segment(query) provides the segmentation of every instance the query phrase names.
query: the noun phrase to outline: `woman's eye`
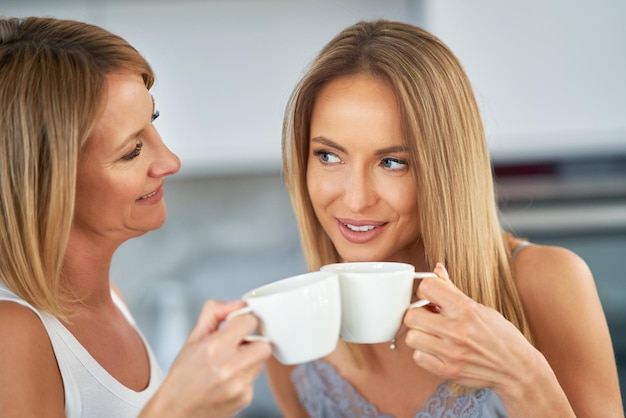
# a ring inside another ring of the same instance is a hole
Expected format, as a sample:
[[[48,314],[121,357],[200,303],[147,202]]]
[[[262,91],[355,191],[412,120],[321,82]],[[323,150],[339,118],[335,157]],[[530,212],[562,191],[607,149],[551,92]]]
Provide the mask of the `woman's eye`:
[[[159,111],[155,109],[153,113],[152,114],[151,118],[151,122],[153,122],[160,116],[160,112]]]
[[[140,142],[138,142],[135,146],[135,148],[128,154],[123,157],[123,160],[127,160],[128,161],[133,159],[140,155],[142,147],[142,143]]]
[[[313,154],[318,157],[320,161],[324,164],[331,164],[340,162],[340,160],[338,156],[330,152],[324,151],[314,151]]]
[[[395,158],[385,158],[381,160],[381,162],[382,166],[389,169],[394,170],[399,170],[403,169],[407,167],[407,163],[406,161]]]

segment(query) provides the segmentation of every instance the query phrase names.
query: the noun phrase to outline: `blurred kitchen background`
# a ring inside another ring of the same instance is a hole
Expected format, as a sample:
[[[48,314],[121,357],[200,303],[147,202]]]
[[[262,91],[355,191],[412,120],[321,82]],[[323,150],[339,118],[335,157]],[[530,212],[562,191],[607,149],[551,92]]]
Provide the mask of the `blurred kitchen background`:
[[[0,0],[0,14],[7,16],[46,15],[83,20],[98,24],[125,37],[147,57],[158,75],[154,92],[161,115],[155,124],[168,144],[183,160],[181,173],[167,182],[168,222],[162,229],[125,244],[114,261],[112,277],[125,293],[129,305],[164,369],[169,367],[207,298],[233,300],[255,286],[307,270],[280,168],[280,133],[284,105],[297,79],[322,45],[344,27],[359,20],[379,17],[407,21],[427,28],[445,41],[463,62],[473,84],[482,109],[495,168],[503,222],[509,229],[538,243],[564,245],[584,257],[593,271],[610,326],[624,393],[626,382],[626,99],[626,2],[619,0],[561,0],[514,2],[491,0],[316,0]],[[263,374],[257,382],[255,400],[241,417],[279,417]]]

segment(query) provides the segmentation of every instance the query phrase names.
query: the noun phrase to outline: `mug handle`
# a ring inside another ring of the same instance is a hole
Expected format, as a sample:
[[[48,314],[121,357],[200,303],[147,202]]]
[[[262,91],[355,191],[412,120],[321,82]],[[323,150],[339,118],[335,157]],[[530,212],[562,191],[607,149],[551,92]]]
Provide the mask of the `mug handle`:
[[[407,308],[407,309],[420,308],[428,305],[432,302],[426,299],[422,299],[410,304]],[[414,279],[432,278],[436,278],[439,277],[435,274],[430,272],[417,272],[413,274]]]
[[[253,313],[253,309],[249,306],[244,307],[236,310],[228,314],[224,322],[227,322],[233,318],[241,315],[249,313]],[[264,336],[254,334],[246,336],[243,340],[247,342],[253,342],[257,341],[270,342],[268,338]]]

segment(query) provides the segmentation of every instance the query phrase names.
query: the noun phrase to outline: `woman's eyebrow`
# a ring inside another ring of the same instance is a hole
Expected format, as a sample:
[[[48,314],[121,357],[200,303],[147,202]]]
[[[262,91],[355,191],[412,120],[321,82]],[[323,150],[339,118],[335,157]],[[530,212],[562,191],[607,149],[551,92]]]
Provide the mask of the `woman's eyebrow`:
[[[333,141],[323,136],[318,136],[310,139],[312,143],[318,143],[338,150],[342,152],[346,152],[345,148]],[[375,151],[375,155],[382,156],[388,154],[399,153],[404,152],[408,152],[407,148],[403,145],[394,145],[394,146],[383,148]]]
[[[397,146],[393,146],[381,149],[376,151],[375,154],[381,156],[387,154],[399,153],[404,152],[408,152],[407,148],[403,145],[399,145]]]
[[[346,152],[345,148],[341,146],[335,142],[323,136],[318,136],[311,139],[312,144],[313,143],[318,143],[338,150],[342,152]]]

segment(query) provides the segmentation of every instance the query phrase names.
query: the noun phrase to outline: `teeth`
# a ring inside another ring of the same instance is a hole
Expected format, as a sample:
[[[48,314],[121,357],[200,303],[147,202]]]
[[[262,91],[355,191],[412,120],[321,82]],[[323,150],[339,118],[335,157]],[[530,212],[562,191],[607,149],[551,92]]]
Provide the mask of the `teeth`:
[[[376,227],[371,225],[357,226],[349,224],[345,224],[346,227],[353,231],[358,232],[364,232],[372,230]]]
[[[139,200],[146,199],[151,197],[155,195],[156,194],[156,190],[155,192],[153,192],[147,195],[140,197]]]

